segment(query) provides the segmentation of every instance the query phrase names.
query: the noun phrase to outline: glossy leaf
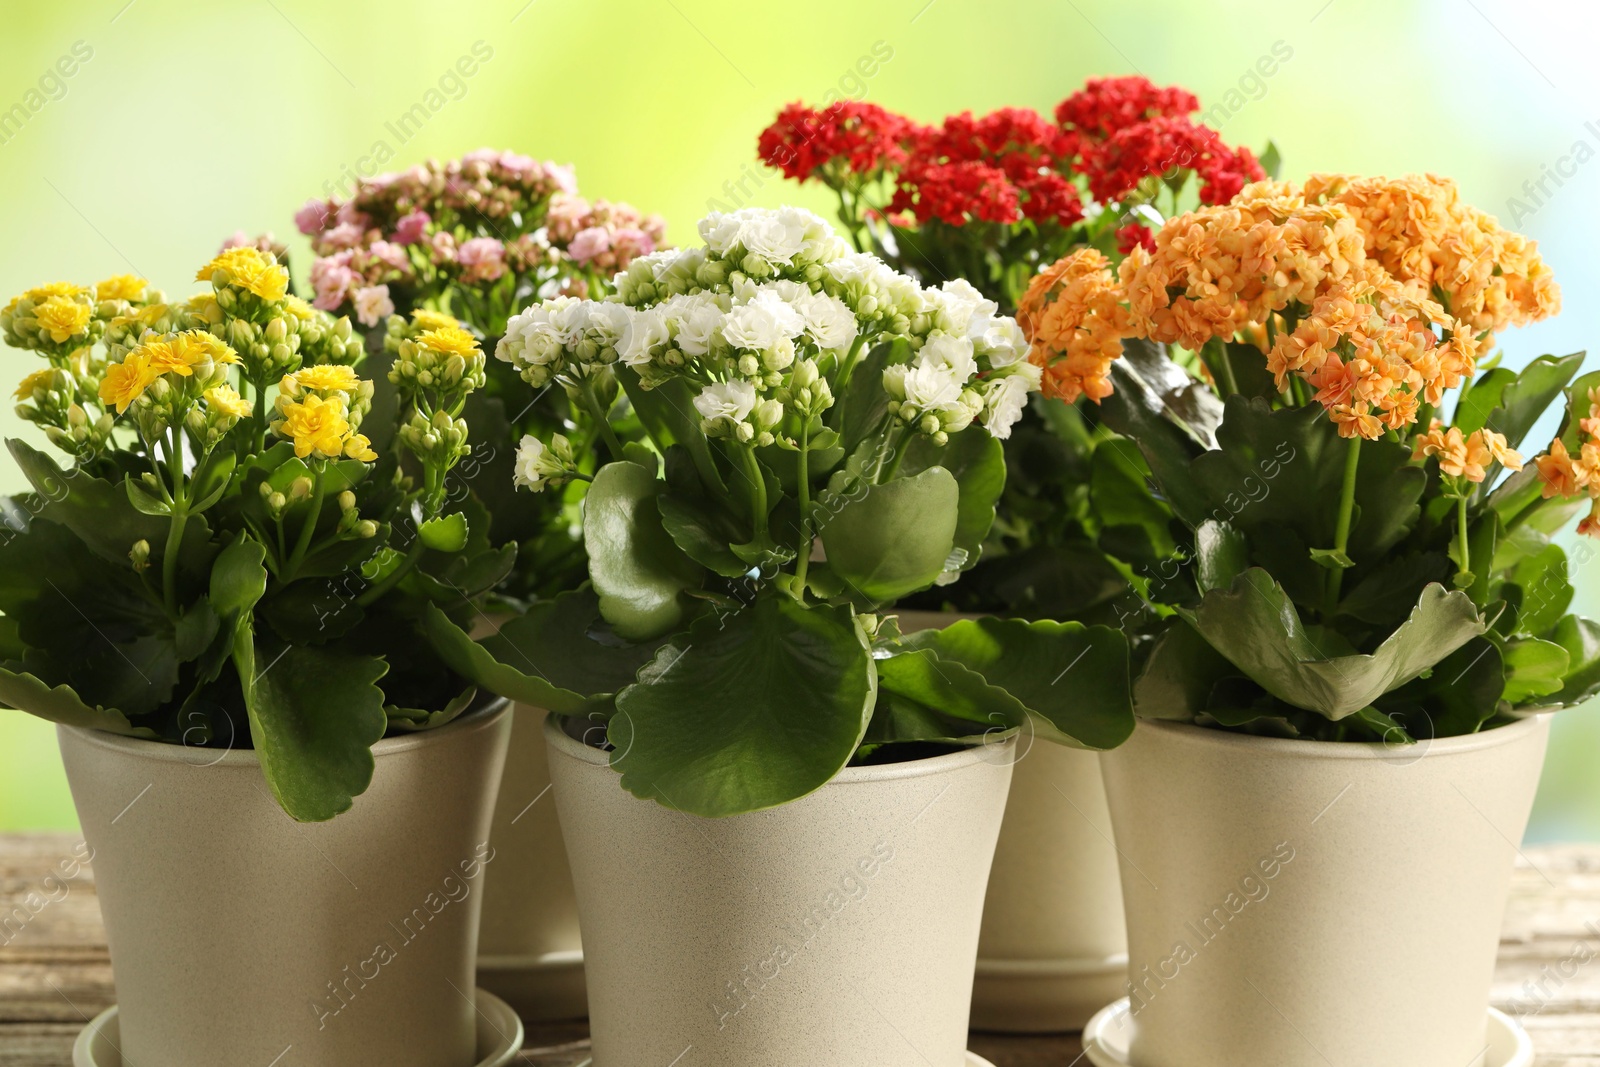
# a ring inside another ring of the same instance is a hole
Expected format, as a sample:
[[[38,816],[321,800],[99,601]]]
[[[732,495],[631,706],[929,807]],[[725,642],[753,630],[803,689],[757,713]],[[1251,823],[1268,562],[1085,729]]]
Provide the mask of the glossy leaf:
[[[959,488],[950,471],[934,466],[917,475],[867,487],[857,498],[848,500],[819,527],[830,571],[844,583],[849,595],[864,606],[888,604],[932,584],[939,577],[952,550],[957,527]]]
[[[598,471],[584,501],[584,540],[589,554],[591,579],[599,595],[601,612],[621,636],[642,641],[668,632],[684,618],[684,608],[679,593],[698,586],[704,571],[677,547],[663,527],[656,500],[661,485],[652,474],[636,464],[624,461],[609,464]]]
[[[80,728],[99,730],[127,736],[153,739],[158,736],[153,730],[143,727],[135,727],[123,713],[116,709],[86,704],[68,685],[50,686],[32,674],[0,668],[0,705],[24,711],[49,721]]]

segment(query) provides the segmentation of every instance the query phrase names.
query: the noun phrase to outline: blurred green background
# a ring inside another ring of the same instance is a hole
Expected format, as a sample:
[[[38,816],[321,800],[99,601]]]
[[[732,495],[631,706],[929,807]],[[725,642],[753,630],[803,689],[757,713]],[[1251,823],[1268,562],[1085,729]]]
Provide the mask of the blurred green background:
[[[1566,309],[1557,320],[1502,336],[1512,366],[1543,352],[1581,350],[1596,332],[1600,201],[1600,81],[1582,25],[1595,16],[1581,0],[1314,0],[1129,3],[1124,0],[818,0],[780,5],[697,0],[396,0],[332,3],[321,0],[97,0],[70,4],[12,0],[0,51],[0,299],[39,282],[136,272],[181,297],[197,269],[233,231],[273,230],[304,253],[290,216],[306,198],[347,190],[354,175],[493,145],[576,165],[582,191],[663,213],[677,242],[689,242],[710,201],[827,206],[815,190],[786,184],[754,162],[755,137],[782,103],[836,94],[868,99],[925,120],[1012,104],[1047,110],[1091,75],[1134,73],[1195,91],[1206,109],[1223,104],[1225,138],[1258,148],[1276,139],[1290,179],[1318,170],[1392,174],[1425,170],[1457,177],[1468,199],[1537,239],[1564,289]],[[1600,704],[1559,716],[1529,840],[1600,839],[1600,782],[1589,762],[1600,747]],[[0,710],[0,829],[74,827],[75,820],[50,725]],[[1600,612],[1600,566],[1574,562],[1579,611]],[[0,384],[34,369],[31,355],[0,350]],[[470,79],[451,68],[479,42],[493,52]],[[1254,67],[1280,41],[1293,56],[1264,80]],[[420,102],[430,117],[407,138],[390,126]],[[23,481],[8,460],[0,461],[0,491],[17,491]],[[0,436],[25,432],[5,406]],[[27,121],[2,118],[18,102]]]

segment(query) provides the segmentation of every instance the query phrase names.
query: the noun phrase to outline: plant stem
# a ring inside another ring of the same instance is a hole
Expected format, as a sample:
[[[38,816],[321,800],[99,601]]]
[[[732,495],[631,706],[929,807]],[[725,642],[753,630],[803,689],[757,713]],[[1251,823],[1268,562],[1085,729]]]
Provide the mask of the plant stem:
[[[1348,440],[1335,536],[1335,550],[1342,555],[1347,550],[1352,519],[1356,482],[1360,454],[1359,450],[1362,439],[1359,435],[1354,435]],[[1331,570],[1327,580],[1324,613],[1324,617],[1332,617],[1338,606],[1344,568],[1337,567]]]
[[[580,385],[579,390],[589,414],[594,418],[614,460],[624,460],[625,454],[622,443],[609,423],[590,382],[586,380]]]
[[[809,442],[809,427],[803,427],[800,435],[797,465],[798,469],[797,485],[800,520],[800,534],[797,546],[797,557],[795,574],[802,599],[807,579],[813,539],[810,529]]]
[[[1464,495],[1458,498],[1457,517],[1457,535],[1459,542],[1460,571],[1471,574],[1468,533],[1467,497]]]
[[[392,572],[359,596],[355,602],[361,607],[367,607],[386,593],[410,571],[426,548],[418,532],[414,537],[404,559]]]
[[[317,471],[309,515],[302,526],[281,580],[285,583],[292,581],[305,557],[318,522],[325,498],[324,471]]]
[[[754,539],[759,540],[768,532],[767,517],[767,497],[765,481],[755,454],[754,446],[746,444],[738,449],[745,475],[751,486],[751,504],[755,535]]]

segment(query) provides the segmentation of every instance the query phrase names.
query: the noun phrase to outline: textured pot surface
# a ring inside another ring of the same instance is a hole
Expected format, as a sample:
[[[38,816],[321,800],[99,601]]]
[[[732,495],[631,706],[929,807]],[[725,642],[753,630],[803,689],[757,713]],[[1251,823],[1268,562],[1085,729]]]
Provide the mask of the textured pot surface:
[[[972,1015],[974,1028],[1010,1032],[1079,1030],[1091,1015],[1124,990],[1126,944],[1117,858],[1097,754],[1023,736],[1019,750],[984,907]],[[903,633],[943,627],[970,615],[906,610],[899,613]]]
[[[983,895],[1009,783],[1014,741],[906,763],[847,769],[821,790],[780,808],[721,819],[692,817],[627,794],[603,753],[565,736],[552,720],[546,727],[555,792],[575,877],[584,934],[595,1067],[639,1067],[682,1060],[706,1067],[963,1067],[970,995]]]
[[[1484,1062],[1486,1008],[1511,867],[1532,804],[1548,735],[1547,716],[1479,733],[1405,747],[1266,739],[1143,719],[1128,743],[1101,756],[1122,865],[1130,950],[1128,1045],[1136,1067],[1368,1067],[1480,1067]]]
[[[272,1063],[291,1049],[296,1067],[469,1067],[476,1059],[473,963],[484,869],[494,861],[487,837],[510,725],[509,709],[502,701],[439,729],[384,740],[375,745],[376,768],[371,785],[348,812],[327,823],[297,824],[277,806],[253,752],[199,750],[59,726],[57,735],[83,831],[91,848],[118,994],[121,1051],[127,1064],[184,1067]]]
[[[496,860],[484,873],[482,925],[479,940],[479,984],[507,1000],[526,1019],[576,1018],[586,1013],[577,904],[554,798],[550,792],[550,773],[543,728],[545,709],[514,703],[511,737],[490,837]]]

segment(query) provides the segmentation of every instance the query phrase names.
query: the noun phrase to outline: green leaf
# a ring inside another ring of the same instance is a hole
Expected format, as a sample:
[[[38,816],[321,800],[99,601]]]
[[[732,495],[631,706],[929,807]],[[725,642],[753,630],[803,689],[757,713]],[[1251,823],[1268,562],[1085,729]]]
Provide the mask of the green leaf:
[[[946,715],[911,698],[880,690],[872,716],[858,753],[858,758],[885,744],[913,742],[938,742],[961,745],[968,745],[1004,739],[1015,732],[1015,728],[990,727],[980,731],[977,725],[968,719]]]
[[[1510,447],[1517,448],[1536,422],[1562,393],[1582,365],[1586,353],[1577,352],[1565,356],[1545,355],[1533,360],[1515,375],[1515,380],[1507,383],[1498,398],[1498,405],[1485,417],[1484,426],[1505,436]],[[1473,394],[1470,390],[1463,398],[1463,406]],[[1487,487],[1493,480],[1493,472],[1483,483]]]
[[[1152,494],[1149,484],[1151,472],[1133,443],[1121,437],[1111,436],[1096,445],[1091,458],[1090,490],[1094,511],[1104,528],[1133,527],[1143,531],[1149,546],[1145,553],[1150,558],[1164,558],[1175,551],[1176,545],[1168,528],[1172,513]]]
[[[1269,139],[1265,148],[1259,157],[1260,166],[1270,179],[1277,180],[1279,175],[1282,163],[1281,153],[1275,142]]]
[[[1566,554],[1558,544],[1547,543],[1538,552],[1519,561],[1508,576],[1508,581],[1518,587],[1521,595],[1517,607],[1517,629],[1520,634],[1543,635],[1562,620],[1575,595],[1569,579]]]
[[[213,611],[225,618],[252,609],[265,592],[268,574],[264,566],[265,547],[241,532],[231,543],[218,554],[211,573],[209,598]]]
[[[880,703],[889,694],[914,702],[937,713],[944,719],[957,719],[983,728],[1004,730],[1021,725],[1027,718],[1027,710],[1016,698],[957,661],[943,659],[933,648],[912,648],[874,659],[878,675],[878,691]],[[941,733],[928,737],[897,737],[892,740],[936,740],[946,736],[948,723],[941,722]],[[964,735],[982,734],[983,730],[968,728]]]
[[[1174,618],[1156,639],[1133,687],[1134,704],[1138,717],[1188,722],[1210,709],[1210,697],[1218,682],[1239,672],[1184,620]]]
[[[1126,638],[1117,630],[1103,626],[1086,627],[1081,624],[986,617],[959,621],[940,630],[924,630],[903,639],[905,647],[933,649],[942,661],[958,663],[980,674],[991,685],[1005,690],[1028,710],[1035,727],[1052,740],[1084,748],[1111,749],[1128,738],[1134,725]]]
[[[664,529],[655,498],[662,485],[646,470],[634,463],[624,461],[609,464],[598,471],[584,501],[584,538],[590,561],[590,572],[603,614],[621,636],[642,641],[669,632],[682,621],[685,612],[679,593],[699,586],[704,571],[678,548]]]
[[[130,473],[124,480],[124,487],[130,504],[138,511],[146,515],[157,516],[171,516],[171,507],[141,481],[136,480]]]
[[[831,780],[852,758],[871,718],[876,692],[875,671],[865,635],[847,607],[805,607],[786,596],[762,596],[738,612],[723,617],[703,616],[690,627],[684,644],[667,644],[616,700],[618,712],[609,725],[613,767],[622,772],[622,786],[634,794],[695,815],[722,816],[773,807],[809,794]]]
[[[1504,642],[1501,649],[1505,667],[1505,682],[1501,698],[1514,708],[1530,703],[1531,697],[1540,697],[1559,692],[1563,687],[1569,664],[1569,655],[1563,644],[1531,638],[1516,638]]]
[[[49,721],[86,729],[94,729],[127,736],[156,739],[157,732],[144,727],[136,727],[117,709],[86,704],[67,684],[51,687],[34,675],[0,668],[0,704],[35,715]]]
[[[932,584],[939,577],[952,550],[958,521],[959,489],[954,476],[942,467],[932,467],[915,476],[867,486],[855,499],[849,499],[819,530],[831,572],[846,583],[850,594],[864,606],[888,604]]]
[[[951,436],[943,448],[931,444],[931,438],[918,434],[907,449],[901,468],[902,476],[915,475],[938,466],[946,470],[955,478],[959,493],[956,525],[952,545],[964,555],[959,570],[968,570],[979,561],[984,541],[995,520],[996,506],[1004,490],[1006,478],[1006,460],[1003,445],[981,426],[972,426]]]
[[[1145,341],[1131,339],[1124,342],[1124,356],[1110,366],[1114,392],[1100,403],[1099,414],[1105,424],[1122,436],[1135,441],[1153,473],[1159,489],[1176,514],[1193,526],[1206,518],[1210,505],[1204,494],[1188,480],[1189,462],[1215,444],[1214,430],[1221,418],[1221,405],[1209,388],[1169,360],[1161,347]]]
[[[375,684],[388,671],[385,662],[374,657],[343,654],[315,647],[284,646],[270,640],[254,639],[247,629],[241,631],[235,645],[235,663],[243,684],[253,743],[270,789],[284,810],[298,821],[325,821],[347,810],[369,784],[375,766],[370,747],[384,735],[388,724],[383,691]]]
[[[459,552],[466,546],[468,537],[468,524],[466,516],[459,511],[448,515],[439,516],[424,522],[418,527],[418,533],[424,545],[428,548],[438,552],[451,553]]]
[[[1548,637],[1567,651],[1569,659],[1562,687],[1545,702],[1548,706],[1570,707],[1583,702],[1600,690],[1600,625],[1587,618],[1569,615],[1562,618]]]
[[[437,654],[456,673],[493,692],[513,700],[565,714],[577,714],[585,711],[588,701],[586,694],[556,686],[540,673],[530,654],[513,642],[499,657],[476,642],[435,605],[430,603],[425,610],[422,622],[424,632]],[[516,666],[505,663],[501,655]]]
[[[385,710],[390,731],[402,733],[418,732],[434,729],[447,724],[457,718],[471,706],[477,695],[477,687],[470,685],[452,699],[441,709],[430,711],[425,709],[405,708],[387,704]]]
[[[1230,589],[1208,592],[1197,608],[1177,610],[1213,647],[1259,685],[1285,702],[1338,721],[1375,702],[1380,695],[1412,679],[1488,628],[1469,598],[1461,592],[1446,592],[1436,584],[1427,587],[1409,617],[1370,654],[1344,654],[1330,646],[1331,656],[1318,644],[1329,645],[1329,636],[1307,631],[1287,594],[1264,569],[1252,568],[1244,572]]]
[[[1231,525],[1215,520],[1206,520],[1195,530],[1195,548],[1198,583],[1202,594],[1216,588],[1228,588],[1250,564],[1248,545],[1243,535]]]
[[[1432,583],[1442,583],[1448,580],[1451,567],[1447,558],[1437,552],[1395,557],[1371,568],[1340,602],[1339,615],[1389,629],[1399,624],[1416,604],[1425,586]]]
[[[666,490],[656,498],[663,527],[680,549],[695,562],[725,577],[738,577],[750,570],[750,565],[732,551],[730,545],[741,537],[737,532],[726,528],[719,513],[702,502]]]
[[[1410,735],[1421,738],[1459,736],[1477,732],[1483,724],[1496,714],[1504,685],[1504,665],[1499,649],[1489,640],[1479,637],[1469,641],[1419,677],[1381,697],[1377,703],[1384,711],[1406,723]]]

